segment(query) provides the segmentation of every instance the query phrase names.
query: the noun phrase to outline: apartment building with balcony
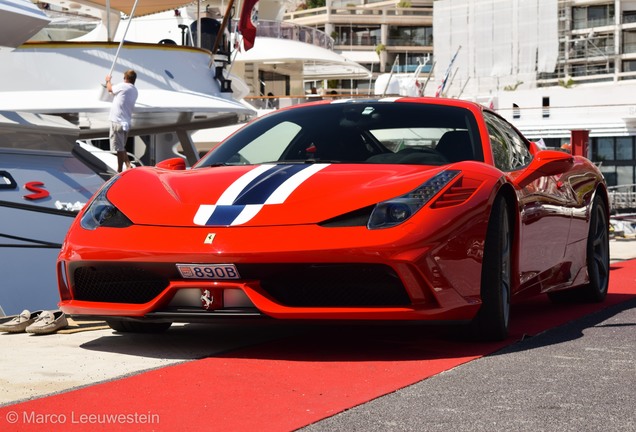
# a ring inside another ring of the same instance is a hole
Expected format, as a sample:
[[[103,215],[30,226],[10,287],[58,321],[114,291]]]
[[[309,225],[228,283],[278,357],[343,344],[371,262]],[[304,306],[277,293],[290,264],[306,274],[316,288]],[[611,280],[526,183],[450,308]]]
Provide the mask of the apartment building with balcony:
[[[345,57],[364,66],[372,72],[374,78],[385,72],[407,73],[415,71],[418,65],[428,62],[428,68],[432,64],[433,44],[433,0],[326,0],[323,7],[305,8],[305,2],[298,2],[288,10],[284,17],[285,21],[318,29],[333,38],[333,50]],[[349,91],[363,93],[368,92],[373,84],[371,79],[342,79],[331,81],[331,85],[343,92]]]
[[[434,52],[437,63],[446,66],[454,51],[461,45],[462,49],[454,65],[455,72],[453,85],[446,89],[446,96],[469,98],[494,107],[498,112],[511,121],[529,138],[542,139],[550,146],[558,147],[571,141],[572,130],[589,132],[588,156],[600,165],[610,186],[636,184],[636,0],[436,0],[434,4]],[[440,21],[451,25],[442,27]]]
[[[559,60],[558,67],[553,74],[545,74],[540,77],[540,85],[552,85],[555,79],[571,78],[573,83],[616,81],[636,79],[636,2],[624,0],[608,1],[559,1]]]

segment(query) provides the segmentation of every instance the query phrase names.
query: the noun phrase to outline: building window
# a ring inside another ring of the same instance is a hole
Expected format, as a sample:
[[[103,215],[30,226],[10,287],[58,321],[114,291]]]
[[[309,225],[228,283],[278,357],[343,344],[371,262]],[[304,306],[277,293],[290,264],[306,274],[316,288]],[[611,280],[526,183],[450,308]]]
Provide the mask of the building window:
[[[423,54],[414,53],[410,53],[397,53],[391,63],[393,72],[398,73],[412,73],[416,71],[417,67],[421,64],[426,65],[419,71],[422,73],[427,73],[431,71],[432,62],[429,57]],[[398,60],[395,62],[395,57]]]
[[[623,31],[622,36],[622,53],[636,53],[636,31]]]
[[[630,136],[624,137],[601,137],[592,139],[592,159],[599,162],[610,161],[634,161],[634,137]]]
[[[614,24],[614,17],[615,13],[614,4],[603,5],[584,7],[572,7],[573,25],[573,29],[580,29],[603,26]]]
[[[600,169],[605,178],[608,186],[631,185],[635,183],[634,176],[634,166],[626,165],[617,166],[611,165],[601,165]]]
[[[433,46],[433,30],[431,26],[426,26],[424,27],[389,27],[388,45],[393,46]]]
[[[592,75],[601,75],[611,73],[614,71],[614,64],[611,60],[610,62],[594,63],[588,63],[577,65],[572,65],[570,70],[573,77],[588,77]]]
[[[636,11],[632,10],[628,11],[623,11],[623,17],[622,22],[623,24],[632,23],[636,23]]]
[[[623,137],[600,137],[591,139],[592,153],[592,160],[597,163],[600,162],[600,168],[609,186],[623,185],[628,184],[634,184],[634,178],[636,162],[634,158],[636,154],[634,147],[635,144],[633,135]]]
[[[636,72],[636,60],[630,60],[628,61],[623,61],[622,66],[622,71],[625,72]]]
[[[518,119],[522,116],[521,115],[519,106],[515,103],[513,103],[513,110],[512,108],[513,115],[513,119]]]
[[[381,42],[381,33],[380,26],[368,25],[361,26],[345,25],[343,26],[336,26],[333,35],[336,45],[363,46],[374,46]]]
[[[614,139],[610,137],[604,137],[602,138],[597,138],[592,142],[597,144],[593,147],[593,160],[602,162],[603,161],[615,161]]]
[[[634,150],[633,137],[617,137],[616,140],[616,160],[634,160]]]
[[[600,169],[605,179],[608,186],[615,186],[618,184],[617,181],[616,167],[612,166],[602,165]]]
[[[570,59],[575,59],[600,56],[607,59],[608,55],[612,55],[614,52],[614,38],[613,34],[606,34],[598,35],[591,33],[585,36],[580,36],[573,40],[569,54]]]
[[[550,98],[548,97],[543,97],[542,100],[542,117],[545,118],[549,118],[550,116]]]
[[[617,185],[627,185],[634,184],[634,166],[616,166],[616,179]]]

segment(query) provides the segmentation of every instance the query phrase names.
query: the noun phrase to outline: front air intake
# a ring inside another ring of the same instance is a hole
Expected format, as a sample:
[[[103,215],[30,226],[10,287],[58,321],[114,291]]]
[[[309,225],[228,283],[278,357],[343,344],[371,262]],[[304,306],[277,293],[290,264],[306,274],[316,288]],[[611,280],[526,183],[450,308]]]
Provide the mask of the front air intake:
[[[107,267],[99,268],[91,266],[77,268],[74,272],[74,298],[77,300],[99,302],[142,304],[150,301],[159,295],[169,284],[168,280],[155,273],[138,268],[126,267]]]

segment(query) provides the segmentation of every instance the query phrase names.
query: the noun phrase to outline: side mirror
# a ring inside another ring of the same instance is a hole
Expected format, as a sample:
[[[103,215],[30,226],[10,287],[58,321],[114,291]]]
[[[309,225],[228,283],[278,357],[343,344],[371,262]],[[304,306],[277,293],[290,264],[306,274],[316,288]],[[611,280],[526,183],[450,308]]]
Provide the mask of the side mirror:
[[[537,179],[544,176],[550,176],[562,173],[568,170],[574,164],[574,159],[572,155],[561,151],[551,150],[540,150],[533,154],[533,159],[530,163],[513,181],[520,187],[523,187]]]
[[[535,155],[539,152],[543,150],[542,148],[538,143],[531,141],[530,144],[529,148],[529,152],[533,155]]]
[[[177,157],[159,161],[155,166],[159,168],[170,170],[186,170],[186,164],[184,159]]]

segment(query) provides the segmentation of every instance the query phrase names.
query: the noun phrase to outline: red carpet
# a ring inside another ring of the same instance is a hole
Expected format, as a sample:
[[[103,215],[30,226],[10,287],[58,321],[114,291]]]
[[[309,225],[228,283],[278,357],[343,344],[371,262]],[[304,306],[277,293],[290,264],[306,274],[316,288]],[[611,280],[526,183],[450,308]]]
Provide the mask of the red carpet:
[[[197,431],[288,431],[307,425],[495,351],[519,340],[525,335],[533,335],[607,307],[636,297],[636,260],[612,265],[610,292],[604,304],[554,305],[543,297],[526,302],[513,308],[511,336],[508,341],[494,344],[468,343],[456,339],[437,328],[416,326],[349,327],[324,327],[300,336],[235,351],[222,356],[193,361],[148,372],[122,379],[5,407],[0,409],[0,429],[21,431],[42,430],[174,431],[178,430]],[[50,417],[44,424],[36,423],[37,417],[28,425],[21,421],[12,426],[7,420],[13,411],[22,416],[53,414],[57,423]]]

